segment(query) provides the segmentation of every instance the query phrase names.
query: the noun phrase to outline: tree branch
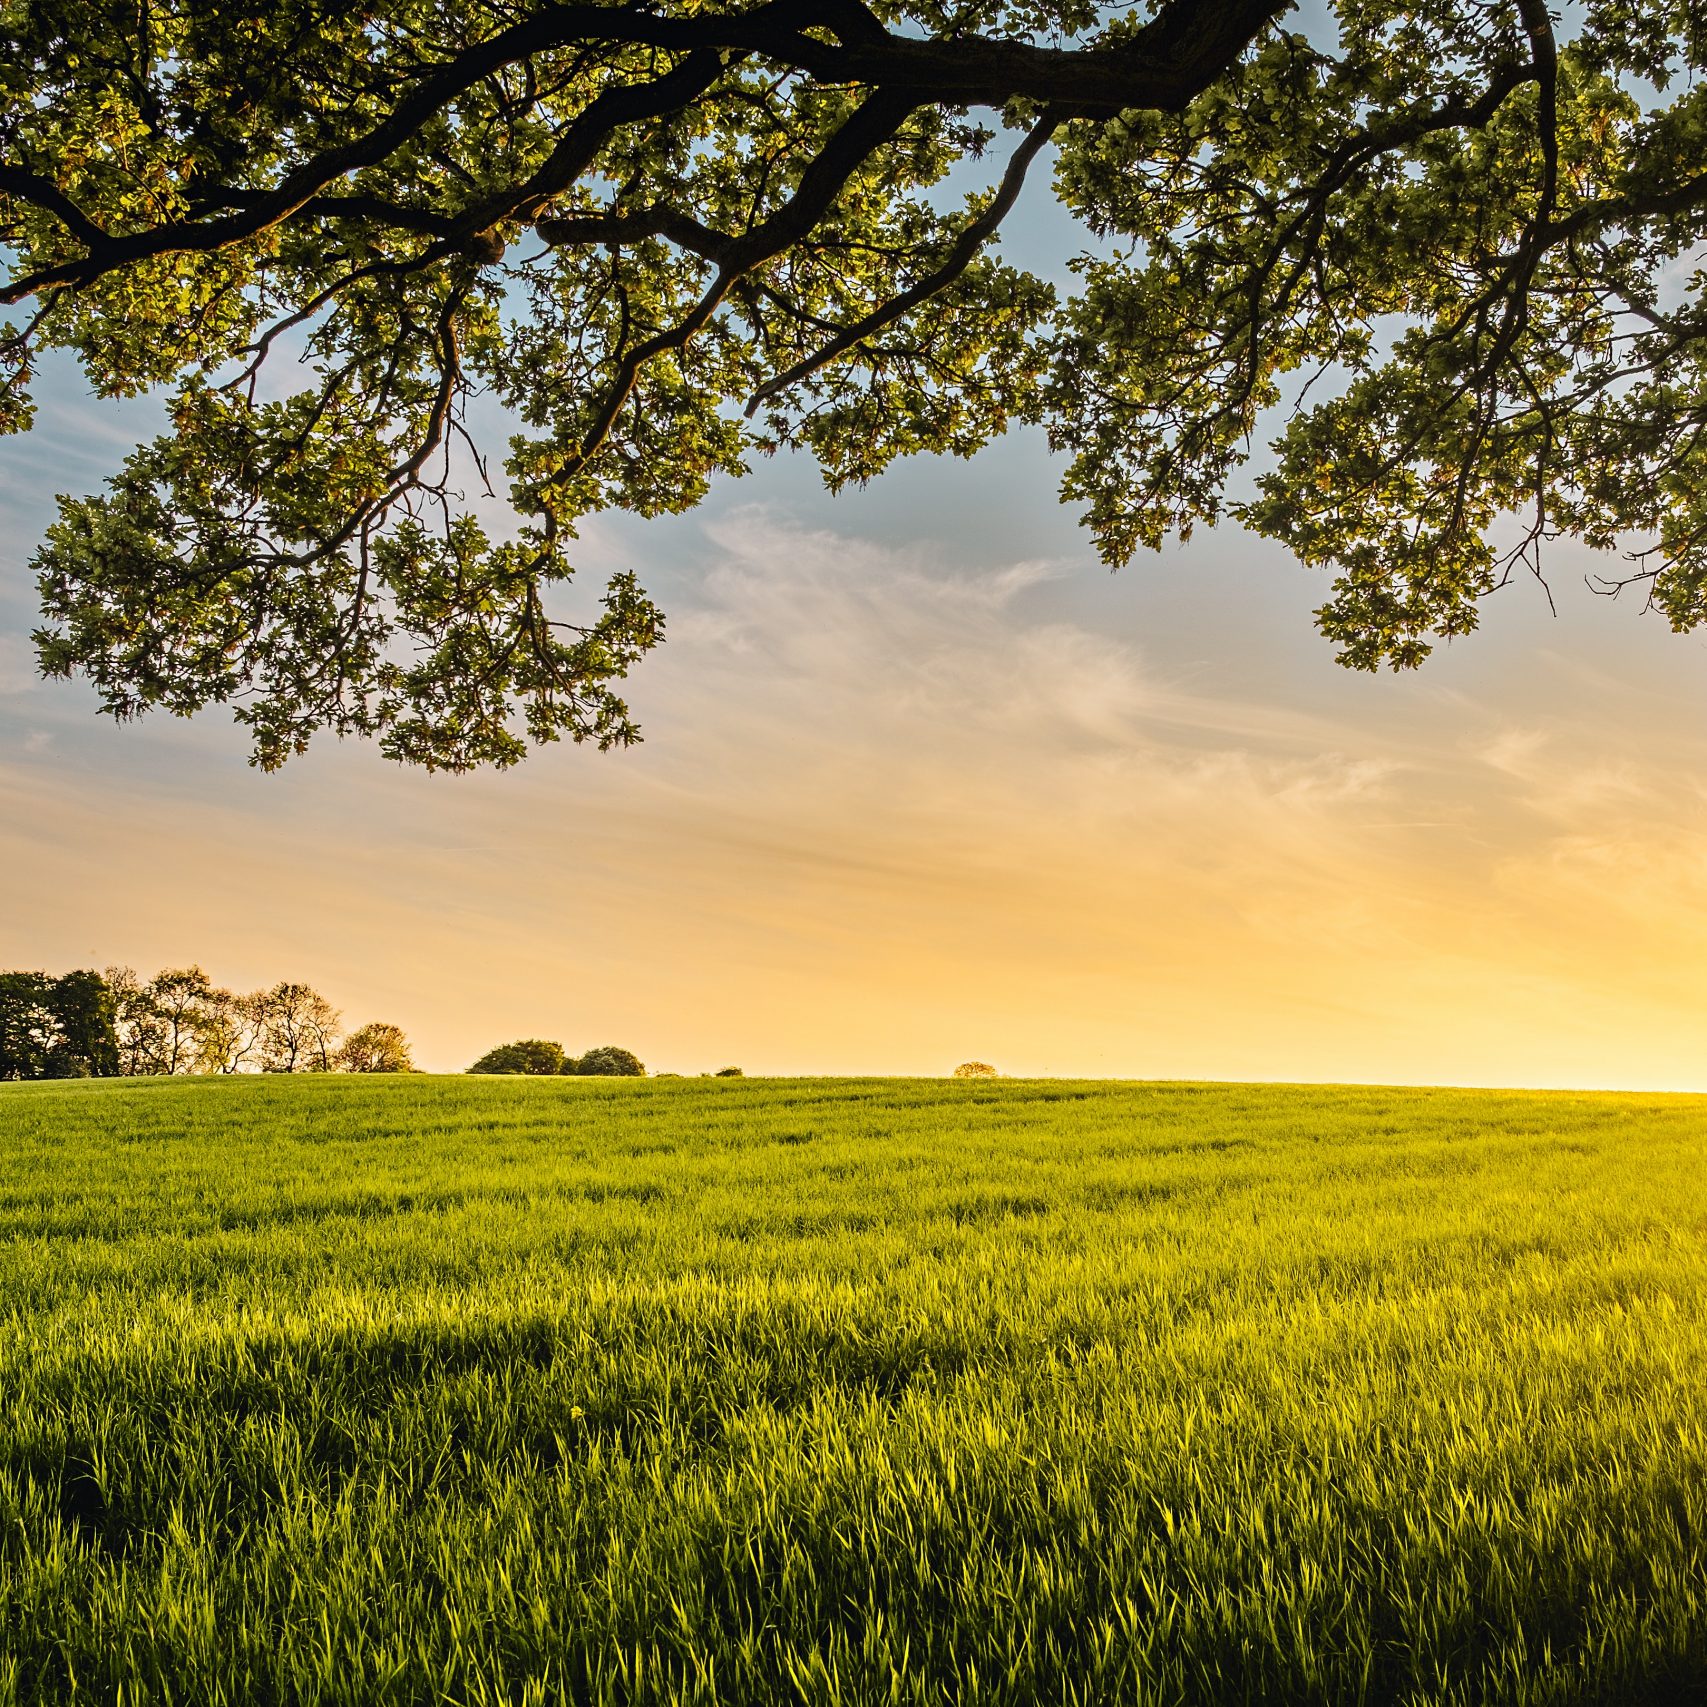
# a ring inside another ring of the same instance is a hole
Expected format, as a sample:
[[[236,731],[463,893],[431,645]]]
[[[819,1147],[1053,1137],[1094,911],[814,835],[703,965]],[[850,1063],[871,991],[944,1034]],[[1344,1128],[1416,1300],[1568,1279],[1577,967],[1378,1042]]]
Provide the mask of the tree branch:
[[[823,149],[805,168],[792,198],[768,218],[728,244],[716,279],[680,323],[625,352],[582,444],[541,485],[554,485],[580,471],[605,443],[645,364],[661,354],[683,348],[708,322],[739,278],[804,238],[831,207],[860,163],[898,132],[913,110],[913,101],[880,92],[869,97],[831,137]]]
[[[1015,204],[1030,165],[1058,128],[1061,119],[1057,109],[1047,109],[1012,155],[997,192],[988,208],[964,228],[941,266],[889,301],[844,329],[814,353],[755,389],[745,408],[744,415],[750,420],[764,402],[804,379],[953,283],[967,268]]]
[[[1016,98],[1044,101],[1069,114],[1106,117],[1133,108],[1178,111],[1226,70],[1264,27],[1285,9],[1286,0],[1175,0],[1125,43],[1067,50],[978,37],[919,40],[885,32],[857,0],[837,0],[830,7],[801,0],[770,0],[748,12],[672,17],[615,6],[556,5],[464,50],[419,83],[383,120],[360,135],[298,163],[273,190],[209,189],[202,204],[238,206],[224,218],[169,220],[147,229],[116,235],[104,232],[47,181],[17,165],[4,167],[16,192],[55,212],[88,253],[27,274],[0,291],[0,303],[13,303],[54,285],[83,286],[122,266],[169,253],[206,253],[247,240],[310,208],[340,178],[383,161],[459,95],[508,65],[572,44],[653,48],[686,55],[759,54],[827,83],[860,84],[903,97],[911,104],[1003,105]],[[581,173],[595,148],[592,124],[574,127],[527,185],[454,221],[457,231],[478,232],[502,216],[528,218]],[[632,117],[660,110],[632,91],[678,90],[675,71],[663,80],[601,93],[603,133],[623,122],[624,99],[633,99]],[[708,87],[717,74],[701,59],[693,73]],[[395,206],[391,214],[419,226],[423,214]],[[314,212],[332,214],[340,197],[321,199]],[[829,43],[808,31],[827,28],[838,40]]]
[[[90,246],[109,242],[108,234],[96,224],[50,179],[26,167],[0,162],[0,193],[22,199],[54,215],[76,239]]]

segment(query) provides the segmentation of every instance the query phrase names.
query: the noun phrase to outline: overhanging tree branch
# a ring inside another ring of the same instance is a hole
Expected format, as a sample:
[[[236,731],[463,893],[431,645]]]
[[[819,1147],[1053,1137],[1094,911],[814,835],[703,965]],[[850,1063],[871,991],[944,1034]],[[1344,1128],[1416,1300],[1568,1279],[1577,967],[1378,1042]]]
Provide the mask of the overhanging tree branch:
[[[1434,637],[1463,633],[1511,560],[1488,542],[1497,517],[1522,506],[1534,541],[1562,529],[1607,549],[1636,529],[1661,536],[1654,600],[1682,627],[1707,620],[1707,501],[1692,447],[1707,442],[1707,315],[1680,264],[1707,242],[1707,197],[1688,86],[1704,48],[1671,16],[1625,32],[1595,11],[1565,44],[1541,0],[1336,0],[1332,31],[1281,30],[1282,0],[1161,0],[1150,13],[1012,5],[868,7],[857,0],[568,4],[378,0],[349,17],[293,0],[263,10],[151,0],[129,38],[105,8],[22,8],[0,95],[0,302],[39,301],[0,341],[0,430],[22,430],[38,351],[74,349],[103,393],[171,386],[168,432],[137,451],[103,496],[68,501],[39,559],[45,669],[88,674],[114,713],[231,701],[271,765],[323,727],[378,735],[397,757],[438,766],[513,762],[530,740],[635,738],[615,685],[662,628],[633,578],[613,577],[600,617],[565,626],[548,613],[582,517],[611,506],[645,515],[686,508],[757,451],[806,447],[835,486],[918,451],[973,452],[1016,420],[1039,421],[1070,460],[1064,484],[1111,564],[1219,515],[1267,410],[1283,415],[1277,470],[1240,515],[1338,576],[1321,622],[1351,664],[1417,663]],[[1058,197],[1102,240],[1062,291],[987,251],[1048,148]],[[462,456],[487,481],[475,397],[509,411],[511,528],[488,535],[455,490]],[[984,154],[999,125],[1015,146],[968,212],[941,191]],[[300,356],[298,389],[263,381]]]
[[[1201,91],[1284,6],[1284,0],[1226,0],[1200,7],[1177,0],[1126,44],[1104,49],[1065,50],[974,38],[921,42],[888,34],[857,4],[823,8],[795,0],[771,0],[749,12],[670,17],[619,6],[554,6],[466,49],[415,86],[378,125],[293,167],[273,190],[254,192],[238,186],[204,195],[209,204],[237,199],[239,210],[210,220],[175,220],[125,234],[106,234],[48,181],[15,165],[3,167],[0,188],[55,213],[87,248],[86,255],[27,273],[0,292],[0,302],[16,302],[50,287],[83,285],[126,265],[173,253],[207,253],[253,238],[304,210],[340,179],[382,162],[461,94],[510,64],[572,45],[648,48],[699,57],[705,87],[712,79],[704,56],[756,53],[829,83],[864,84],[909,96],[913,103],[1001,104],[1016,99],[1044,100],[1080,114],[1109,116],[1131,107],[1177,110]],[[527,217],[579,176],[599,123],[614,125],[661,109],[619,90],[602,93],[603,112],[568,137],[529,183],[452,222],[472,235],[498,217]],[[829,44],[808,33],[813,27],[841,28],[845,39]],[[649,85],[654,97],[676,92],[678,82]],[[406,229],[423,218],[417,210],[402,210]]]
[[[1015,204],[1031,164],[1059,126],[1062,115],[1052,107],[1035,124],[1014,153],[990,205],[961,232],[943,263],[911,286],[838,333],[815,352],[755,389],[744,412],[750,419],[766,401],[809,377],[948,287],[963,274]]]

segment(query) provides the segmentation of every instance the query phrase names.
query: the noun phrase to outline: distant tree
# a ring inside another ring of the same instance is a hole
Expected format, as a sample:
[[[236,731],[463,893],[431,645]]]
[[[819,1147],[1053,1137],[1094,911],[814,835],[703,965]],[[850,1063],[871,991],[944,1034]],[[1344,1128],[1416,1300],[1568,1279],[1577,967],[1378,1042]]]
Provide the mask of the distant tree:
[[[41,972],[11,972],[0,975],[0,1080],[33,1080],[47,1077],[46,1067],[57,1031],[48,996],[49,979]]]
[[[205,1001],[197,1043],[197,1071],[210,1074],[233,1074],[260,1067],[268,1020],[267,992],[237,994],[222,988],[214,988]]]
[[[261,996],[265,1016],[261,1047],[261,1065],[266,1072],[331,1072],[339,1031],[339,1013],[317,992],[305,984],[286,981],[276,985]]]
[[[718,1070],[714,1076],[721,1077],[745,1077],[743,1069],[737,1066],[727,1066]]]
[[[50,1005],[59,1029],[49,1077],[115,1077],[120,1069],[118,1041],[115,1028],[115,998],[104,977],[95,970],[76,970],[51,981]]]
[[[383,1022],[370,1022],[351,1032],[337,1052],[334,1061],[339,1070],[352,1073],[411,1073],[414,1069],[410,1048],[404,1032],[396,1025]]]
[[[13,972],[0,974],[0,1078],[15,1081],[116,1075],[119,1064],[111,993],[100,973],[79,970],[56,978],[42,972]]]
[[[953,1076],[959,1078],[994,1078],[1000,1076],[998,1070],[990,1064],[979,1061],[968,1061],[960,1064],[953,1071]]]
[[[161,1049],[162,1022],[153,1005],[148,989],[134,970],[126,966],[108,966],[104,978],[113,997],[115,1033],[117,1037],[120,1073],[128,1077],[157,1071],[154,1063]]]
[[[245,1055],[249,1052],[245,1045],[247,1041],[235,1010],[236,996],[228,990],[215,989],[198,1040],[198,1070],[204,1074],[223,1075],[239,1072]]]
[[[618,1046],[607,1045],[593,1048],[564,1070],[580,1076],[645,1076],[645,1067],[632,1052]]]
[[[203,1071],[202,1044],[212,1019],[218,993],[209,976],[197,965],[185,968],[162,970],[147,984],[146,997],[157,1022],[152,1034],[153,1042],[149,1071],[172,1075]]]
[[[554,1076],[575,1070],[558,1042],[539,1039],[526,1039],[494,1048],[474,1063],[467,1071],[473,1073]]]

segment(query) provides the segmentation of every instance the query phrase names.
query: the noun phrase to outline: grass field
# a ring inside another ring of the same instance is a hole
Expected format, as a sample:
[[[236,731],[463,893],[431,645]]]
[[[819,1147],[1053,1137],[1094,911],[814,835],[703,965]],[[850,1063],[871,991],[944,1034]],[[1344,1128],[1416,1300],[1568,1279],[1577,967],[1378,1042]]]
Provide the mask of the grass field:
[[[1667,1097],[1010,1081],[413,1080],[144,1081],[0,1088],[0,1702],[1458,1703],[1707,1701],[1707,1100]]]

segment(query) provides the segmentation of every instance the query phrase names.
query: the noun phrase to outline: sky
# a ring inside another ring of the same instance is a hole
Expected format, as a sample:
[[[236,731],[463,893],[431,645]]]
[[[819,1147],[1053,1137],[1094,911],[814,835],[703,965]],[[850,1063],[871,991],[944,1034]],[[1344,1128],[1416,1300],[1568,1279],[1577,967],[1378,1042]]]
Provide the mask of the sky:
[[[619,753],[549,747],[509,773],[447,778],[400,769],[366,743],[327,740],[271,777],[247,767],[247,741],[223,711],[114,725],[82,685],[38,681],[27,634],[37,619],[29,561],[60,492],[93,491],[156,420],[153,403],[97,403],[68,362],[48,362],[36,430],[0,449],[0,967],[199,965],[234,989],[299,978],[320,988],[347,1018],[401,1023],[423,1067],[451,1072],[518,1035],[625,1045],[662,1072],[941,1074],[973,1057],[1013,1074],[1703,1089],[1707,1079],[1707,644],[1582,584],[1604,561],[1558,549],[1549,570],[1557,614],[1534,583],[1515,583],[1486,606],[1483,629],[1405,677],[1344,672],[1312,625],[1326,580],[1230,524],[1110,575],[1054,494],[1059,472],[1038,436],[1019,432],[969,462],[921,458],[833,499],[803,458],[766,462],[685,518],[599,520],[582,538],[587,582],[631,566],[668,613],[668,638],[628,683],[645,744]],[[1041,255],[1061,236],[1044,209],[1018,235]]]

